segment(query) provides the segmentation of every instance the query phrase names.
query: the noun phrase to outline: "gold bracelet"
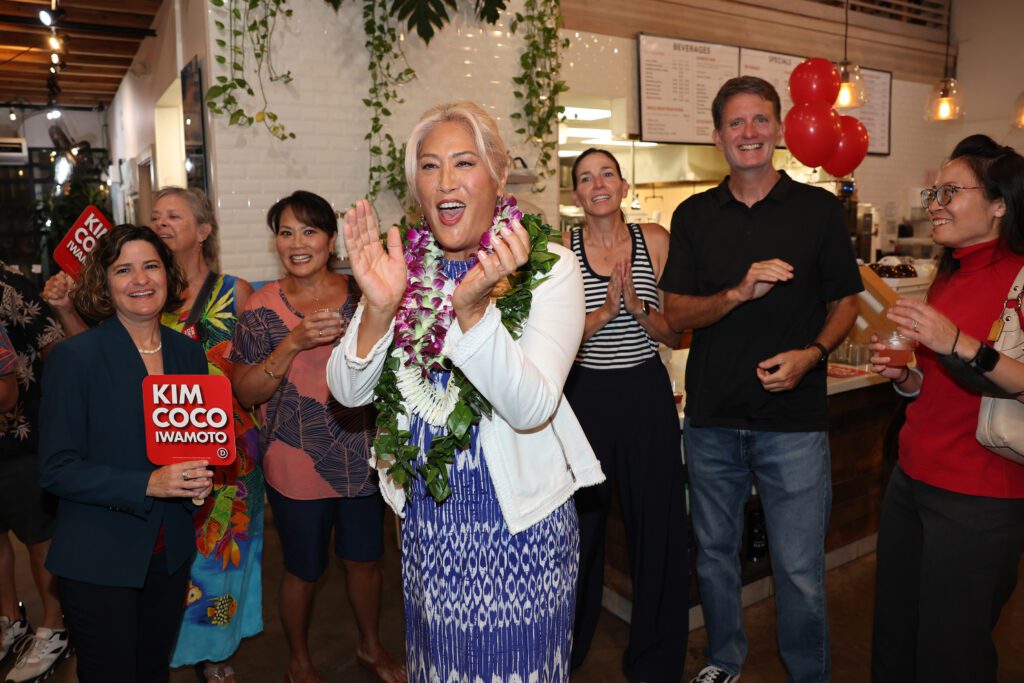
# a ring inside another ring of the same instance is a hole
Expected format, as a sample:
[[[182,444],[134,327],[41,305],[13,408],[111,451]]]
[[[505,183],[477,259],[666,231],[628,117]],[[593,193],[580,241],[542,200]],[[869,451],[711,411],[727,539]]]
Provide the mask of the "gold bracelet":
[[[263,361],[261,365],[262,370],[271,378],[275,380],[281,380],[283,377],[283,375],[275,375],[267,366],[267,360],[269,360],[269,356],[268,359]]]

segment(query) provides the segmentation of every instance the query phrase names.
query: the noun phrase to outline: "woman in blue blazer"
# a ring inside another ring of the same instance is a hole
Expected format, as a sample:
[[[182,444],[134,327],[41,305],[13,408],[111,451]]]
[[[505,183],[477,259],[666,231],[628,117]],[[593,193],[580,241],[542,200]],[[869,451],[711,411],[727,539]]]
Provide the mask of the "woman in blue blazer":
[[[59,594],[72,641],[78,653],[78,677],[81,682],[110,681],[166,682],[169,677],[168,664],[186,597],[189,568],[195,548],[191,513],[212,488],[212,474],[203,460],[158,467],[149,462],[146,453],[142,382],[148,374],[207,374],[207,362],[200,344],[159,324],[161,312],[177,308],[186,283],[166,246],[148,228],[121,224],[102,237],[87,259],[73,298],[88,316],[103,320],[99,325],[56,346],[47,361],[43,379],[40,456],[41,484],[60,499],[55,533],[45,566],[58,577]]]

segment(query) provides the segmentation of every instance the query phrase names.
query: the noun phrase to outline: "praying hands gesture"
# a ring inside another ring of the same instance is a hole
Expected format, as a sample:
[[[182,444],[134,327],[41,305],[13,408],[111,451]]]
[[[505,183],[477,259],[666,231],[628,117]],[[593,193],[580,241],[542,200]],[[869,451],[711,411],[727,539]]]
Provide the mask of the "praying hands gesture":
[[[358,330],[357,351],[361,357],[370,351],[373,345],[387,333],[406,289],[407,270],[403,254],[400,234],[397,227],[393,226],[388,230],[386,251],[381,243],[377,223],[369,202],[362,198],[356,202],[356,207],[347,211],[343,234],[346,248],[354,276],[363,293],[364,311]]]

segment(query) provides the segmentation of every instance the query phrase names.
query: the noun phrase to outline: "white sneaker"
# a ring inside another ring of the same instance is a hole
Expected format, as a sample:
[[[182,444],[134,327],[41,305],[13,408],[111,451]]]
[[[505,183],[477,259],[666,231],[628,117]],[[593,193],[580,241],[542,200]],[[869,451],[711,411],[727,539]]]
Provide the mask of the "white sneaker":
[[[40,627],[36,631],[29,644],[24,648],[15,665],[7,674],[6,683],[36,683],[47,678],[70,653],[67,630],[56,630]]]
[[[24,640],[30,636],[31,630],[27,621],[24,605],[19,602],[20,620],[14,621],[5,616],[0,616],[0,666],[4,665],[11,655],[15,654]]]
[[[697,676],[691,679],[690,683],[733,683],[739,680],[740,676],[738,673],[734,675],[718,667],[709,665],[700,671]]]

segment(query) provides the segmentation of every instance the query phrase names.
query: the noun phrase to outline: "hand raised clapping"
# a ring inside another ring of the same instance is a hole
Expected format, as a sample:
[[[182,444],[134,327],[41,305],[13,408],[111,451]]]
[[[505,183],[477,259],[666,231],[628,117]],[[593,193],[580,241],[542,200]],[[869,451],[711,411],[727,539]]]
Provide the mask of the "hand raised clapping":
[[[497,283],[511,274],[528,261],[530,250],[530,240],[528,232],[518,221],[513,221],[509,227],[505,227],[492,241],[492,249],[490,253],[482,250],[477,252],[478,263],[470,270],[454,291],[452,300],[453,308],[461,328],[465,331],[471,328],[482,316],[490,300],[491,293]]]
[[[346,248],[354,276],[362,291],[366,306],[374,312],[389,319],[394,315],[405,291],[407,271],[402,249],[401,238],[397,227],[393,226],[387,232],[387,250],[382,246],[377,223],[368,200],[358,200],[354,209],[347,211],[343,234]]]

